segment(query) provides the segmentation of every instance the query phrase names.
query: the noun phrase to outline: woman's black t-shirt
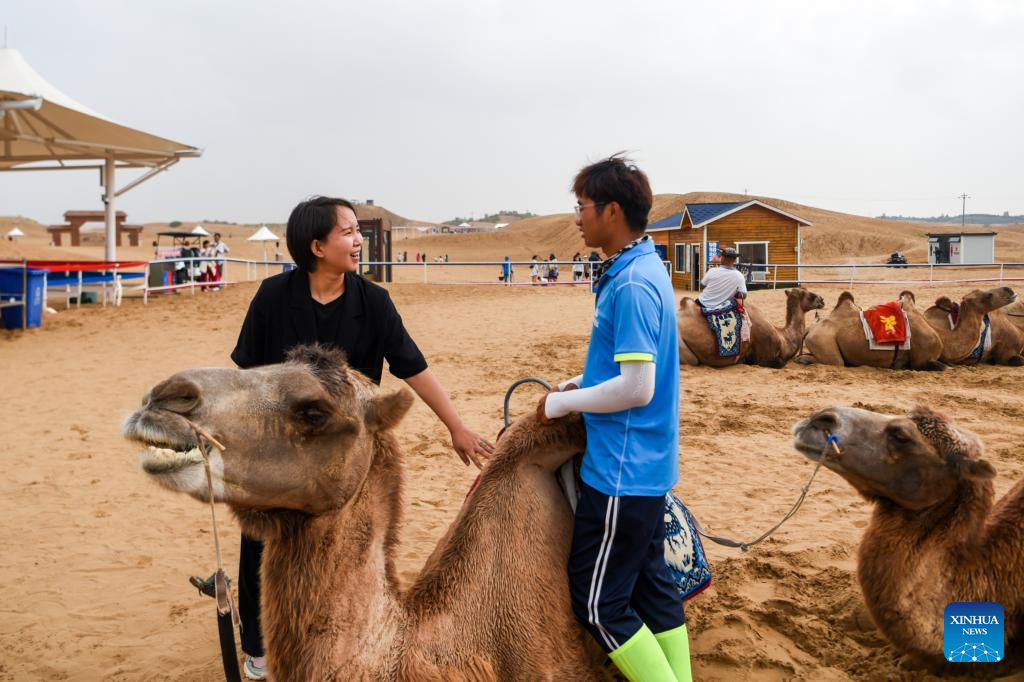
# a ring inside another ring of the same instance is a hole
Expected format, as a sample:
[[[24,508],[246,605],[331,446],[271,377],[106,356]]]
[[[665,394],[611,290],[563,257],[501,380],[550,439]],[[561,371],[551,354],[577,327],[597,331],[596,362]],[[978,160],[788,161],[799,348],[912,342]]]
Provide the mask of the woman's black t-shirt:
[[[325,306],[314,301],[309,291],[308,275],[304,271],[296,269],[265,279],[250,304],[231,358],[239,367],[246,368],[283,362],[289,350],[298,345],[318,342],[331,344],[345,351],[350,365],[379,385],[385,359],[388,363],[390,373],[401,379],[412,377],[426,369],[428,364],[407,331],[386,289],[354,273],[345,274],[345,294]]]

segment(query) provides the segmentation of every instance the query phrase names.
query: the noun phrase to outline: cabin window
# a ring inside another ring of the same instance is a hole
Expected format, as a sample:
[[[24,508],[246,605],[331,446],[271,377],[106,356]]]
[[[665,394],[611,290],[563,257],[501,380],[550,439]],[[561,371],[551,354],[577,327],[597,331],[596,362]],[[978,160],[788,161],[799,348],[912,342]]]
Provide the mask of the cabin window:
[[[765,281],[768,261],[768,241],[759,242],[736,242],[735,245],[739,253],[739,268],[747,277],[748,281],[758,282]]]
[[[675,246],[675,266],[674,264],[675,271],[680,273],[689,271],[689,252],[688,245],[683,243],[676,243]]]

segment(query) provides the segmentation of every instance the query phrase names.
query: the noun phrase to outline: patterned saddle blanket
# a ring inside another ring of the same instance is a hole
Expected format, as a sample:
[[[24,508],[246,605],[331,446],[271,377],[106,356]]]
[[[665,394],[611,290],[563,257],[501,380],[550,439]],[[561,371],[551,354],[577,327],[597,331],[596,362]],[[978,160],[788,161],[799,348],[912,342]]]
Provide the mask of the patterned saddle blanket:
[[[739,303],[734,299],[714,308],[706,308],[698,302],[699,307],[716,339],[717,355],[721,357],[731,357],[739,354],[742,341],[747,340],[750,334],[744,334],[747,321]]]

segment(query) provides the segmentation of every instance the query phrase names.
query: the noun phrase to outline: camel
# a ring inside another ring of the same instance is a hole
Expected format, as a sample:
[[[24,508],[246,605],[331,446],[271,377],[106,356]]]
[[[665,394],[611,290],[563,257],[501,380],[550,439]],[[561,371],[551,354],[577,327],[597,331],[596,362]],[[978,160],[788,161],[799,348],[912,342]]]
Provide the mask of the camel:
[[[1014,642],[1024,642],[1024,479],[994,504],[993,467],[981,458],[983,447],[979,437],[950,423],[944,416],[919,406],[906,417],[880,414],[850,407],[831,407],[793,425],[795,449],[815,462],[822,457],[828,432],[838,437],[841,454],[828,456],[823,465],[840,475],[875,506],[858,551],[858,577],[867,606],[877,626],[901,653],[906,654],[905,666],[926,666],[937,672],[947,665],[943,645],[944,609],[949,602],[999,602],[1004,607],[1007,650],[1012,651]]]
[[[786,290],[787,301],[786,322],[782,328],[774,326],[759,309],[747,301],[744,302],[750,334],[749,341],[741,342],[740,352],[737,356],[718,357],[716,340],[695,300],[688,297],[681,298],[678,319],[680,365],[705,365],[713,367],[725,367],[743,363],[775,368],[781,368],[800,351],[805,333],[805,315],[807,311],[824,308],[824,300],[819,296],[801,287]]]
[[[786,321],[784,327],[778,327],[770,323],[760,309],[749,303],[745,304],[751,320],[751,339],[746,363],[767,367],[780,368],[784,366],[801,350],[805,333],[805,315],[808,311],[822,309],[826,306],[822,297],[802,287],[786,289]]]
[[[916,306],[916,299],[911,291],[902,291],[899,297],[899,302],[908,317],[911,335],[911,348],[907,350],[871,350],[865,336],[859,316],[860,308],[855,304],[852,293],[845,291],[840,295],[837,304],[828,317],[812,326],[805,338],[807,353],[796,358],[800,364],[822,364],[838,366],[872,366],[876,367],[924,370],[941,370],[946,367],[939,361],[942,351],[942,341]]]
[[[943,363],[970,365],[985,361],[1008,365],[1013,358],[1019,358],[1021,346],[1013,344],[1013,335],[1017,328],[1002,329],[998,345],[992,316],[994,312],[1014,301],[1016,297],[1012,289],[1005,287],[999,287],[985,291],[975,290],[967,294],[958,305],[946,297],[940,297],[924,313],[925,318],[942,340],[943,349],[940,359]],[[991,323],[992,350],[978,349],[986,314]],[[948,315],[957,310],[957,323],[951,328]],[[1003,325],[1007,324],[1005,315],[1000,318]]]
[[[227,503],[246,533],[264,540],[261,612],[268,666],[273,680],[583,680],[606,679],[603,653],[578,624],[571,610],[566,569],[572,530],[571,510],[552,472],[585,445],[581,420],[569,417],[541,426],[532,413],[519,419],[504,434],[488,467],[410,589],[400,590],[395,565],[402,509],[403,457],[392,431],[413,401],[408,390],[386,394],[345,363],[343,352],[314,345],[295,348],[283,364],[251,369],[197,369],[180,372],[152,388],[123,428],[126,438],[149,447],[140,456],[143,471],[162,486],[209,503],[202,456],[190,422],[222,443],[225,450],[213,449],[210,456],[215,500]]]

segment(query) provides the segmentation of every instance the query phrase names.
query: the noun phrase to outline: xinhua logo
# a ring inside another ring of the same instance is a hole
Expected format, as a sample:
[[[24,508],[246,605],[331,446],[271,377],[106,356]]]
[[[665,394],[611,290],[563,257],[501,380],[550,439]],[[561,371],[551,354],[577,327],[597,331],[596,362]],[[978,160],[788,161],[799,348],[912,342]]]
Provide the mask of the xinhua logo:
[[[953,662],[996,662],[1002,660],[1005,654],[1004,645],[1004,609],[998,602],[952,602],[947,605],[944,614],[944,655],[947,660]]]

